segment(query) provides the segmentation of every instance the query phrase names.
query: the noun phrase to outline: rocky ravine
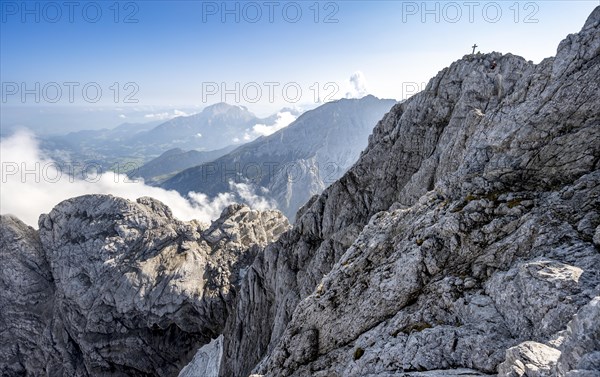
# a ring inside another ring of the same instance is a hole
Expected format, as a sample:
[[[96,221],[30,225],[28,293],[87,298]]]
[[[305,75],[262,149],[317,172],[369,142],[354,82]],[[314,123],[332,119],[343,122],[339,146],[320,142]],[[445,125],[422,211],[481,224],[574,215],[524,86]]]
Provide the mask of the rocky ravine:
[[[556,56],[535,65],[517,56],[496,53],[464,57],[434,77],[423,92],[396,106],[378,123],[360,160],[339,180],[300,210],[295,227],[258,255],[239,292],[235,314],[227,318],[220,376],[246,376],[251,373],[269,376],[430,376],[498,374],[502,376],[598,376],[600,365],[600,329],[599,324],[600,265],[600,7],[593,12],[580,33],[569,36],[559,45]],[[499,64],[495,70],[488,68],[494,59]]]
[[[236,205],[228,207],[219,219],[209,226],[194,222],[181,222],[173,218],[169,209],[155,199],[141,198],[135,203],[109,196],[91,195],[63,201],[49,214],[40,216],[39,233],[12,216],[2,216],[0,225],[2,268],[0,272],[0,375],[95,376],[100,375],[123,376],[174,376],[189,362],[198,348],[222,332],[235,294],[235,287],[261,246],[273,241],[290,226],[281,212],[253,212],[247,206]]]
[[[600,368],[600,47],[600,7],[593,12],[580,33],[568,36],[558,47],[557,56],[535,65],[513,55],[467,56],[437,74],[424,91],[392,109],[376,127],[359,161],[339,180],[301,208],[294,228],[277,237],[288,226],[278,212],[256,213],[245,207],[230,207],[211,228],[175,221],[163,205],[147,198],[134,203],[110,197],[90,196],[68,200],[40,219],[39,233],[10,217],[2,217],[2,275],[0,365],[3,374],[11,375],[176,375],[200,345],[206,344],[181,374],[215,373],[220,359],[219,376],[428,376],[598,376]],[[493,59],[499,64],[494,71],[488,67]]]

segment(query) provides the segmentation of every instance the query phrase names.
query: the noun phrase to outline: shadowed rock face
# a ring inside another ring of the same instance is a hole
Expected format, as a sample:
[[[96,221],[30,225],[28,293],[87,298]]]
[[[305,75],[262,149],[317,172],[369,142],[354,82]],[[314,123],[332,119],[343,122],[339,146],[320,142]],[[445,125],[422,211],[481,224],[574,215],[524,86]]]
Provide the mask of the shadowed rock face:
[[[38,340],[47,327],[48,317],[52,316],[54,291],[53,279],[37,233],[33,228],[29,227],[13,216],[0,216],[0,260],[2,264],[0,271],[0,375],[23,375],[28,371],[36,370],[40,371],[44,370],[46,363],[50,362],[43,353]],[[42,346],[50,346],[47,341]],[[47,356],[54,358],[52,354]]]
[[[182,222],[173,218],[169,209],[155,199],[141,198],[136,203],[105,195],[91,195],[64,201],[39,220],[39,233],[9,216],[2,216],[2,255],[12,268],[2,268],[2,281],[7,287],[0,292],[0,300],[11,310],[2,312],[2,324],[18,341],[3,343],[0,353],[2,375],[17,375],[24,373],[72,376],[103,375],[149,375],[172,376],[191,360],[198,347],[207,343],[221,333],[234,296],[234,292],[244,270],[253,260],[260,246],[272,241],[289,227],[282,213],[252,211],[246,206],[236,205],[228,207],[219,219],[209,226],[195,222]]]
[[[597,335],[582,341],[583,328],[595,329],[590,318],[597,316],[598,305],[589,302],[600,293],[600,255],[599,250],[600,198],[600,8],[595,10],[580,33],[568,36],[558,47],[557,55],[536,65],[509,54],[468,55],[440,72],[421,93],[394,107],[377,125],[361,158],[343,177],[300,209],[295,227],[258,256],[240,288],[235,314],[228,317],[220,376],[245,376],[253,373],[269,376],[380,376],[478,374],[522,375],[517,371],[539,371],[529,375],[566,375],[580,369],[583,377],[600,366],[600,346]],[[494,70],[488,67],[494,59],[498,64]]]

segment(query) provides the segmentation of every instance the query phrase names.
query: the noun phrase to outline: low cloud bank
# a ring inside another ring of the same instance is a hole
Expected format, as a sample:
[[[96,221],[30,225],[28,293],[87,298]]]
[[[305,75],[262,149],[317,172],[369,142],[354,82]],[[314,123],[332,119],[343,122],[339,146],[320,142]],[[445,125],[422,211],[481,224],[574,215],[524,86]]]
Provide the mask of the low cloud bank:
[[[0,161],[1,167],[0,214],[14,214],[27,224],[37,228],[38,215],[50,212],[55,205],[66,199],[87,194],[108,194],[132,200],[145,196],[152,197],[161,201],[170,207],[175,217],[181,220],[197,219],[204,222],[209,222],[217,218],[225,207],[236,202],[245,202],[255,209],[264,210],[276,207],[274,203],[255,193],[251,186],[243,183],[230,183],[231,192],[218,194],[213,200],[201,193],[190,192],[188,200],[176,192],[146,185],[141,181],[132,181],[124,175],[111,172],[98,173],[91,171],[86,174],[72,174],[74,169],[56,162],[42,152],[34,135],[28,131],[20,131],[8,137],[0,139]]]

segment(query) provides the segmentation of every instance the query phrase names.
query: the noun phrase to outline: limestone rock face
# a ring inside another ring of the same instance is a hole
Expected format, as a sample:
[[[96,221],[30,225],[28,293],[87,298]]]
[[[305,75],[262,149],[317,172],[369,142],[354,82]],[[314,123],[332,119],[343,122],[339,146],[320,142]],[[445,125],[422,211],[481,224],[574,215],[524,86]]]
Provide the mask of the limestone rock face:
[[[582,377],[598,375],[600,370],[600,297],[596,297],[580,310],[569,324],[565,333],[564,341],[560,347],[562,352],[557,362],[556,371],[557,374],[577,377]]]
[[[42,371],[48,361],[36,340],[46,330],[47,318],[52,315],[54,291],[53,279],[49,269],[49,265],[44,256],[43,249],[36,231],[13,216],[0,216],[0,260],[2,264],[0,272],[0,375],[23,375],[28,371],[35,370]],[[53,360],[55,355],[49,355]]]
[[[180,373],[178,377],[196,377],[200,376],[205,377],[218,377],[222,355],[222,350],[223,338],[221,334],[217,339],[213,339],[209,344],[205,345],[199,349],[193,359]]]
[[[466,56],[432,78],[424,91],[396,106],[378,123],[360,160],[339,180],[300,209],[295,227],[258,255],[241,286],[234,315],[227,319],[220,376],[341,376],[470,375],[486,374],[515,375],[575,375],[597,370],[598,330],[591,322],[598,314],[595,298],[600,295],[600,258],[598,238],[600,215],[600,8],[595,10],[579,34],[570,35],[559,45],[556,56],[535,65],[517,56],[496,53]]]
[[[11,310],[1,315],[8,317],[2,323],[18,338],[11,348],[3,341],[0,356],[8,361],[0,365],[3,375],[17,375],[23,371],[34,374],[63,375],[147,375],[174,376],[190,361],[200,346],[217,337],[222,331],[235,294],[235,288],[259,249],[288,229],[287,219],[277,211],[259,212],[242,205],[231,206],[224,210],[222,216],[210,226],[194,222],[182,222],[174,219],[168,207],[154,199],[140,198],[136,203],[106,195],[90,195],[63,201],[48,214],[40,216],[39,233],[10,217],[2,217],[2,254],[13,268],[2,270],[2,281],[9,286],[0,293],[0,298]],[[43,362],[47,358],[55,362]]]
[[[528,376],[537,377],[552,376],[552,367],[556,365],[556,361],[560,355],[560,351],[540,343],[528,341],[522,343],[517,346],[508,349],[506,353],[506,361],[499,366],[499,375],[509,377]]]

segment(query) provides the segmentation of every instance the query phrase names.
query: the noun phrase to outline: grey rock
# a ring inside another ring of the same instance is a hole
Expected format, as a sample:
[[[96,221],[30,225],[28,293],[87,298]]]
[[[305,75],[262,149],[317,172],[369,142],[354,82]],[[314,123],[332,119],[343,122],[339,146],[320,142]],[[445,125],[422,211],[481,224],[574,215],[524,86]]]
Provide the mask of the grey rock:
[[[221,334],[217,339],[213,339],[210,343],[203,346],[197,351],[192,361],[181,370],[178,377],[218,377],[222,355],[222,344],[223,338]]]
[[[3,375],[17,375],[21,372],[62,376],[115,375],[145,375],[174,376],[192,359],[198,348],[216,338],[222,331],[235,294],[235,288],[261,246],[273,241],[288,228],[287,219],[277,211],[262,212],[252,211],[247,206],[235,205],[226,208],[220,218],[209,226],[194,221],[182,223],[173,217],[169,208],[152,198],[140,198],[136,203],[106,195],[89,195],[64,201],[39,220],[40,230],[27,229],[11,217],[2,218],[2,240],[19,240],[19,248],[3,243],[2,250],[15,267],[17,273],[4,269],[2,274],[31,281],[29,285],[11,283],[7,294],[25,297],[24,307],[12,306],[10,322],[25,325],[30,318],[35,328],[27,331],[15,328],[17,339],[13,347],[0,348],[2,360],[9,358],[8,363],[0,365]],[[45,365],[29,355],[28,348],[40,355],[39,359],[57,360],[55,364]],[[31,310],[33,292],[39,295],[43,305]],[[14,353],[26,352],[29,359],[23,364]],[[23,249],[40,260],[19,256]],[[3,291],[2,301],[13,299]],[[36,310],[43,311],[45,316],[35,317]],[[3,344],[9,343],[3,332]],[[30,332],[35,335],[25,340]]]
[[[600,297],[595,297],[575,315],[572,321],[568,324],[564,342],[561,347],[561,353],[556,366],[557,375],[562,376],[600,376]]]
[[[594,244],[599,247],[600,247],[600,226],[598,226],[595,231],[593,239]]]
[[[362,377],[460,377],[468,377],[485,376],[485,374],[482,374],[474,370],[463,368],[457,368],[459,369],[443,370],[439,370],[420,372],[389,372],[373,374],[366,374]],[[248,377],[263,377],[265,375],[253,374]],[[334,373],[332,376],[336,376]]]
[[[552,370],[561,354],[559,350],[553,348],[539,343],[529,341],[521,343],[517,346],[509,348],[506,352],[506,361],[498,367],[499,377],[519,377],[523,376],[540,377],[549,377],[553,375]]]
[[[299,210],[295,227],[258,255],[240,287],[235,314],[227,319],[220,376],[244,376],[253,373],[268,376],[343,376],[390,375],[465,368],[482,374],[495,374],[503,362],[508,371],[524,354],[519,345],[527,341],[553,348],[565,342],[567,324],[600,290],[600,255],[595,240],[600,214],[600,97],[600,33],[596,10],[580,33],[568,36],[559,46],[556,56],[536,65],[517,56],[495,53],[465,57],[443,70],[431,80],[424,91],[395,107],[377,124],[359,161],[341,178]],[[548,373],[557,357],[539,358],[538,373]],[[493,60],[499,64],[493,72],[484,64]],[[505,351],[512,348],[509,362]]]
[[[527,376],[596,376],[600,375],[600,297],[596,297],[580,309],[569,323],[566,330],[561,334],[563,338],[558,349],[539,343],[527,341],[508,349],[506,353],[506,360],[498,367],[499,377]]]
[[[29,370],[44,370],[47,361],[37,341],[46,328],[46,318],[52,315],[54,290],[52,277],[50,273],[48,264],[44,257],[43,249],[36,231],[12,216],[0,216],[0,258],[2,265],[0,272],[0,332],[2,339],[0,343],[0,375],[23,375]]]

